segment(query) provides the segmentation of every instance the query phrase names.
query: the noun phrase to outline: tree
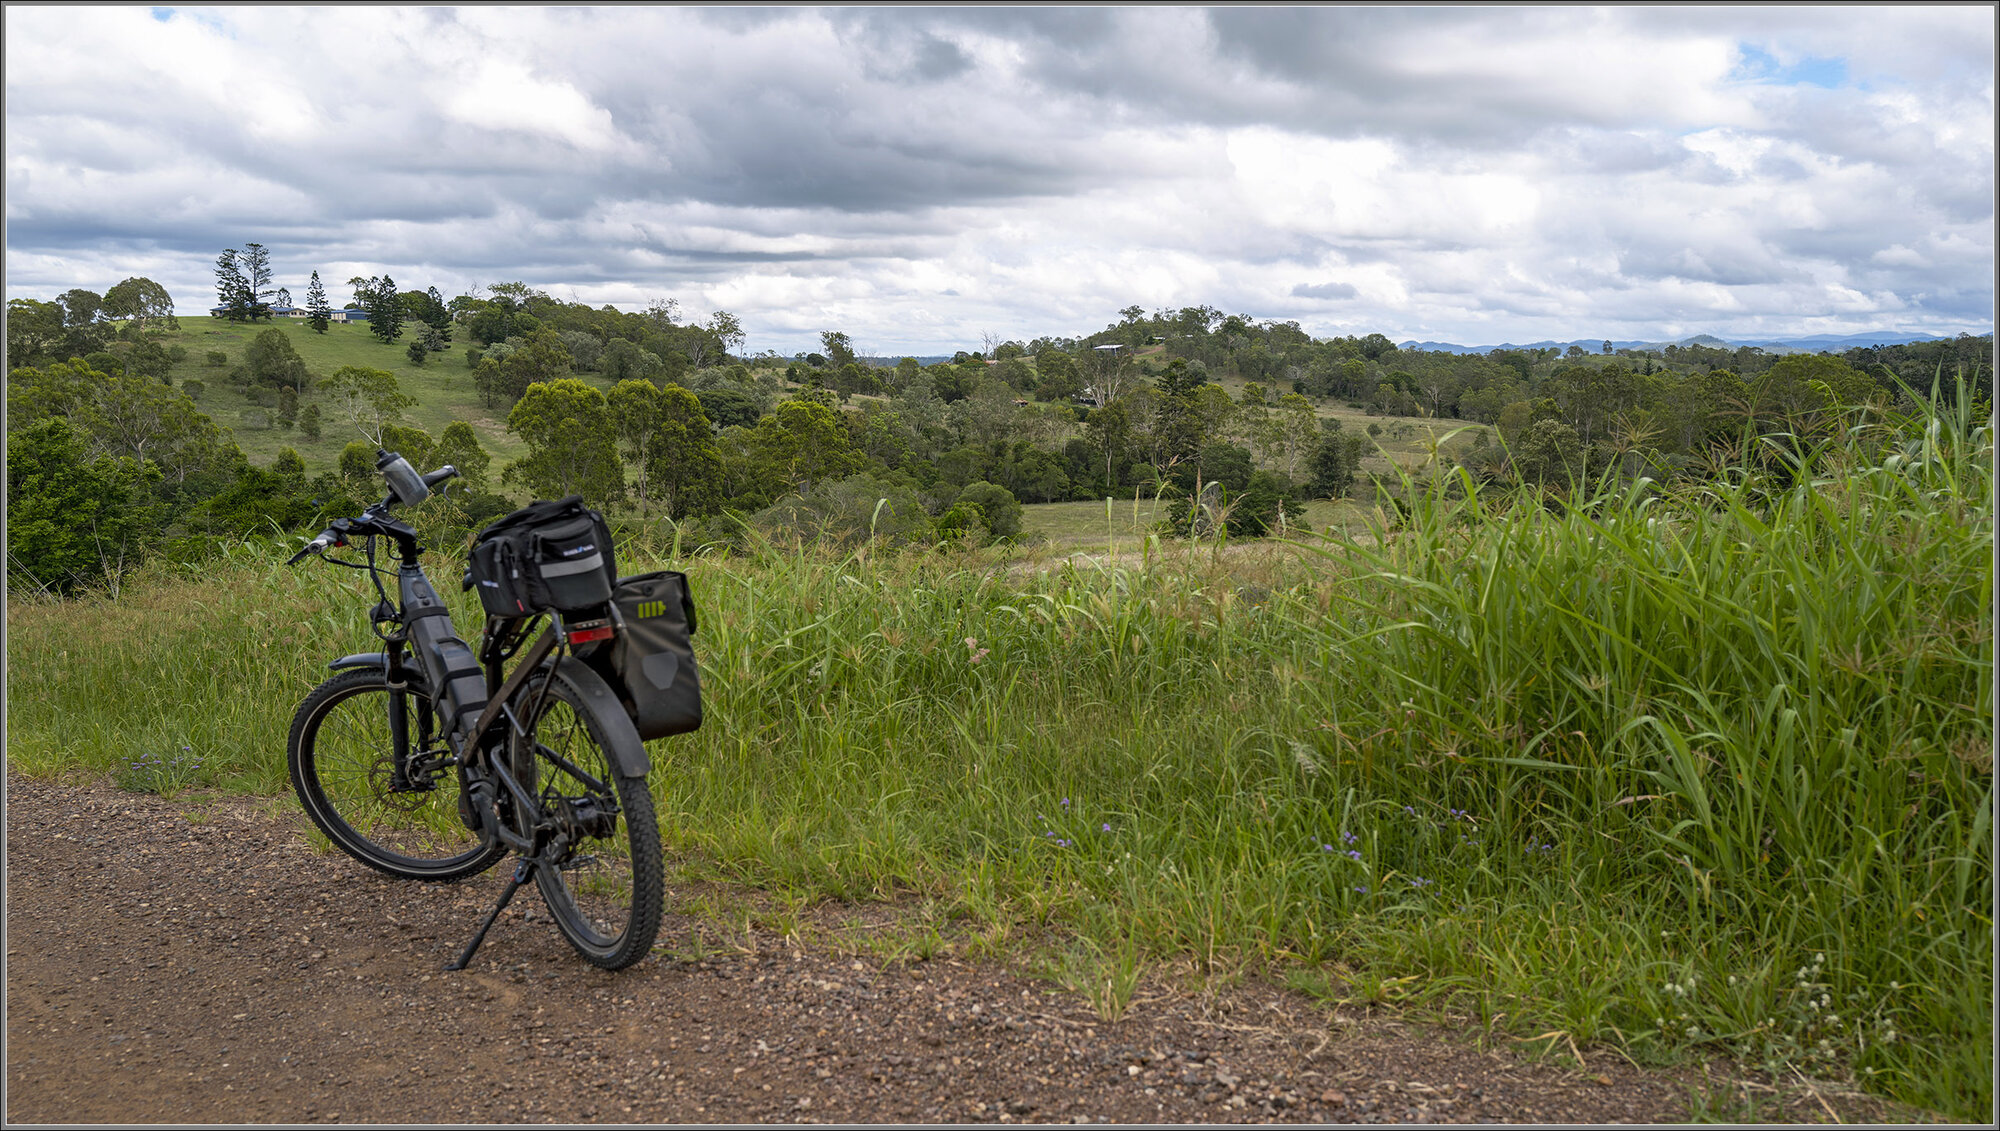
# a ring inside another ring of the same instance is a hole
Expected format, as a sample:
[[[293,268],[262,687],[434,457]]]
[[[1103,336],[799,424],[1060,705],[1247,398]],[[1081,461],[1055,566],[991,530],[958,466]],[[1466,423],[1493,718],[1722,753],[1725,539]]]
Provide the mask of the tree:
[[[1359,353],[1369,361],[1380,361],[1384,356],[1396,352],[1396,347],[1393,341],[1379,333],[1370,333],[1358,342]]]
[[[1337,499],[1344,497],[1351,488],[1363,449],[1367,442],[1364,437],[1346,437],[1337,418],[1328,421],[1308,455],[1306,464],[1307,486],[1318,497]]]
[[[223,316],[230,321],[246,321],[254,316],[255,296],[238,260],[242,253],[237,249],[226,249],[217,258],[216,269],[218,305],[224,312]]]
[[[697,394],[704,415],[718,427],[753,426],[763,414],[763,404],[759,398],[741,389],[726,387],[703,389]]]
[[[1155,463],[1163,466],[1174,462],[1196,460],[1207,439],[1206,421],[1197,400],[1198,393],[1207,382],[1204,373],[1191,367],[1186,360],[1175,358],[1158,380],[1160,402],[1154,416],[1152,432]]]
[[[722,344],[726,353],[737,353],[741,350],[745,337],[740,321],[736,316],[727,311],[720,310],[713,312],[708,328]]]
[[[1864,403],[1876,387],[1874,381],[1838,357],[1793,353],[1774,362],[1754,384],[1752,394],[1756,413],[1782,421],[1797,421],[1808,415],[1839,407]]]
[[[1101,407],[1119,398],[1132,384],[1136,376],[1136,368],[1122,347],[1099,346],[1084,352],[1083,366],[1090,381],[1089,391],[1095,404]]]
[[[1020,532],[1023,508],[1012,492],[1001,486],[983,481],[969,483],[960,493],[956,503],[976,506],[987,528],[995,540],[1017,537]]]
[[[1279,524],[1281,517],[1286,523],[1296,522],[1303,514],[1303,507],[1288,478],[1260,470],[1252,473],[1245,488],[1235,496],[1227,512],[1226,522],[1229,533],[1235,537],[1261,538],[1269,535]]]
[[[633,379],[619,382],[607,396],[607,410],[626,462],[637,472],[633,487],[639,499],[642,516],[652,497],[650,476],[652,446],[657,435],[661,411],[661,390],[650,382]]]
[[[8,425],[10,433],[51,417],[65,417],[86,436],[86,458],[121,457],[153,462],[162,471],[164,488],[175,495],[224,474],[238,455],[213,420],[201,412],[187,395],[149,377],[108,374],[79,363],[56,363],[41,369],[17,368],[7,380]]]
[[[850,337],[845,333],[837,331],[825,331],[820,335],[828,365],[837,371],[840,367],[857,361]]]
[[[555,381],[569,376],[572,371],[572,357],[560,335],[553,329],[543,328],[530,333],[520,347],[507,354],[499,364],[500,375],[499,390],[502,396],[511,399],[520,397],[532,384]]]
[[[480,350],[468,350],[468,361],[473,363],[473,379],[483,407],[494,408],[504,400],[509,401],[516,399],[508,390],[505,372],[499,359],[479,356]]]
[[[1564,484],[1581,471],[1584,455],[1584,446],[1576,430],[1559,419],[1541,419],[1530,425],[1523,436],[1512,446],[1511,455],[1519,479],[1540,484]]]
[[[679,312],[679,305],[677,300],[670,298],[654,298],[649,303],[642,316],[650,330],[655,334],[665,334],[675,328]],[[495,287],[496,294],[499,288]]]
[[[541,498],[557,498],[576,493],[593,505],[603,505],[623,494],[624,479],[616,448],[616,435],[604,396],[591,386],[572,377],[530,385],[510,413],[507,428],[528,445],[528,455],[510,465],[503,474],[503,482],[520,484]]]
[[[345,366],[319,382],[319,390],[333,408],[348,418],[363,436],[380,446],[385,425],[398,418],[403,410],[415,406],[417,400],[402,393],[394,373],[369,367]]]
[[[479,308],[471,313],[467,321],[468,331],[480,345],[489,345],[503,341],[513,332],[513,312],[498,301],[482,303]]]
[[[311,276],[307,296],[308,324],[315,333],[326,334],[330,324],[331,308],[318,272],[315,270]]]
[[[33,366],[54,360],[65,339],[63,311],[57,303],[25,299],[16,299],[8,301],[6,324],[8,361],[13,367]],[[64,352],[62,357],[73,356]]]
[[[780,489],[806,489],[823,480],[838,479],[862,470],[866,458],[853,450],[851,436],[835,409],[814,401],[794,399],[781,402],[771,414],[761,418],[753,432],[753,443],[768,475]]]
[[[271,315],[270,311],[271,303],[279,295],[272,285],[272,273],[267,249],[259,243],[251,242],[246,244],[240,259],[242,274],[249,292],[251,320],[268,319]]]
[[[142,340],[133,344],[126,354],[126,369],[131,372],[155,378],[164,382],[169,379],[172,367],[177,361],[176,352],[181,359],[186,356],[185,347],[177,346],[169,348],[151,340]]]
[[[368,314],[371,334],[385,344],[391,344],[401,336],[404,317],[403,303],[392,278],[386,274],[377,279],[370,279],[363,305]]]
[[[125,319],[142,328],[148,323],[156,320],[164,322],[167,329],[178,330],[179,326],[174,314],[174,305],[170,295],[161,285],[145,277],[130,277],[112,287],[104,296],[104,309],[106,316],[115,319]]]
[[[62,309],[64,327],[70,329],[87,326],[97,322],[102,315],[103,299],[95,293],[83,288],[75,288],[62,294],[56,301]]]
[[[600,369],[605,344],[596,334],[586,330],[570,330],[559,333],[566,350],[571,356],[573,368],[578,371],[596,371]]]
[[[1101,453],[1104,461],[1104,486],[1108,489],[1119,486],[1122,478],[1120,473],[1130,460],[1129,450],[1132,437],[1131,417],[1126,405],[1119,400],[1091,412],[1085,426],[1086,434],[1095,451]]]
[[[12,434],[8,441],[6,525],[10,586],[21,584],[66,595],[103,580],[109,582],[114,592],[123,574],[135,565],[157,524],[151,488],[159,473],[152,465],[128,457],[90,456],[88,438],[68,420],[50,417]]]
[[[436,287],[432,286],[426,291],[427,305],[426,316],[421,320],[436,332],[443,342],[449,343],[452,336],[452,315],[449,307]]]
[[[440,435],[432,455],[441,462],[453,465],[467,484],[476,489],[484,486],[492,458],[479,443],[476,435],[468,422],[456,420],[448,424]]]
[[[662,363],[658,356],[627,339],[617,338],[608,343],[599,358],[600,371],[616,382],[631,379],[651,379],[661,371]]]
[[[295,450],[283,448],[268,471],[244,463],[237,470],[234,482],[202,503],[193,517],[193,524],[214,533],[240,534],[277,527],[284,530],[297,530],[321,516],[321,501],[305,478],[303,462]]]
[[[1285,456],[1285,474],[1288,479],[1295,475],[1300,457],[1308,453],[1321,433],[1319,420],[1309,400],[1298,393],[1289,393],[1280,398],[1279,409]]]
[[[279,388],[289,387],[295,390],[303,388],[308,379],[305,363],[294,347],[287,331],[274,327],[263,331],[246,347],[244,361],[252,381],[260,385]]]
[[[678,385],[669,385],[659,391],[658,410],[654,434],[649,444],[647,479],[653,485],[669,517],[677,519],[713,512],[721,502],[718,491],[721,478],[720,455],[715,445],[712,426],[697,396]]]
[[[429,352],[421,340],[412,340],[406,350],[406,354],[413,365],[422,366]]]

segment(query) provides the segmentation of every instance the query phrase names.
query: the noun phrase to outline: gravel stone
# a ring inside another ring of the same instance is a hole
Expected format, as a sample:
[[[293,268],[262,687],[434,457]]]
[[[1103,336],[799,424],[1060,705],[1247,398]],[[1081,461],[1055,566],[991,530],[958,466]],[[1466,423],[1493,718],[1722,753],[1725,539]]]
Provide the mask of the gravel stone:
[[[776,935],[727,934],[685,911],[696,899],[670,890],[660,950],[622,973],[590,968],[559,935],[529,892],[501,916],[469,970],[444,971],[493,901],[506,869],[446,886],[393,881],[313,842],[292,799],[132,795],[101,781],[35,779],[7,774],[6,1122],[13,1123],[617,1123],[1259,1122],[1668,1123],[1685,1121],[1700,1075],[1640,1069],[1586,1045],[1587,1070],[1526,1059],[1506,1037],[1418,1026],[1389,1013],[1345,1013],[1266,983],[1199,991],[1152,984],[1120,1020],[1106,1024],[1081,999],[1005,965],[945,958],[886,965]],[[1826,1091],[1777,1099],[1787,1121],[1893,1122],[1873,1100]],[[832,924],[860,916],[891,923],[911,909],[871,904],[817,909]]]

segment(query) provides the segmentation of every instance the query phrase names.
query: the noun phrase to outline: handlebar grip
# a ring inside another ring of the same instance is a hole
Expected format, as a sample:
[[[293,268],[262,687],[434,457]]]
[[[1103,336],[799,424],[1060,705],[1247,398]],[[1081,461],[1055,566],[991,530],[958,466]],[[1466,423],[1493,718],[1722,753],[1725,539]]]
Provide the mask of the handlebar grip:
[[[287,566],[293,565],[309,556],[322,553],[330,545],[335,544],[338,540],[338,533],[332,530],[326,530],[286,561]]]
[[[458,476],[459,472],[454,465],[446,464],[435,470],[422,476],[422,481],[426,487],[433,488],[443,481]]]

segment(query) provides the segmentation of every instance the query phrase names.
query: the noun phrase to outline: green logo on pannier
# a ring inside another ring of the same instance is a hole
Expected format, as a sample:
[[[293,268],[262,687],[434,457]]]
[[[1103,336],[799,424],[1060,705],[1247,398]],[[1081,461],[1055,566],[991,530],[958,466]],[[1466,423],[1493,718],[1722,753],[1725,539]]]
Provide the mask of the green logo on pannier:
[[[662,616],[666,613],[665,601],[641,601],[636,607],[637,616],[643,619]]]

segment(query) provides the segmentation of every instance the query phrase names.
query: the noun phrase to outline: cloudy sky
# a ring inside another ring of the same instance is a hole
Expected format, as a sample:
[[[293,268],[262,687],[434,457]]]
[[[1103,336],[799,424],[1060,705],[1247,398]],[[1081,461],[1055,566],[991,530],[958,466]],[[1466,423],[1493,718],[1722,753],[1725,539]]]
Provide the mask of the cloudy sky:
[[[830,328],[881,354],[948,352],[998,338],[1091,333],[1135,302],[1148,310],[1195,305],[1297,322],[1317,336],[1357,332],[1485,345],[1510,340],[1992,330],[1994,271],[1994,11],[1989,7],[1903,7],[746,9],[7,7],[5,12],[6,295],[38,298],[145,274],[167,285],[185,313],[210,305],[219,250],[261,241],[297,298],[313,269],[330,282],[380,273],[448,295],[516,278],[563,298],[635,308],[667,296],[697,315],[724,308],[741,317],[751,350],[800,351]]]

